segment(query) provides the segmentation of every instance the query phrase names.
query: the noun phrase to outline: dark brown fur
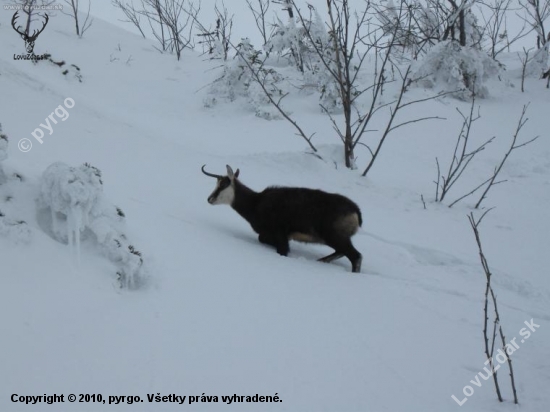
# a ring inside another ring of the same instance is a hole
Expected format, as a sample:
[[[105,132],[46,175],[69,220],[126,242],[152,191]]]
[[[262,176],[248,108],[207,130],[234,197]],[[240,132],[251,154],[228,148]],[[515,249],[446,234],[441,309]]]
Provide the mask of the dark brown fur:
[[[260,192],[253,191],[238,180],[238,170],[234,175],[228,166],[228,176],[214,176],[218,178],[218,187],[209,198],[209,203],[215,203],[218,196],[225,190],[233,190],[234,194],[231,204],[232,208],[250,223],[260,242],[274,246],[279,254],[286,256],[289,251],[289,240],[324,244],[335,249],[334,253],[319,260],[326,263],[346,255],[352,264],[352,272],[360,272],[362,256],[354,247],[350,239],[363,223],[360,209],[354,202],[344,196],[306,188],[278,187],[270,187]]]

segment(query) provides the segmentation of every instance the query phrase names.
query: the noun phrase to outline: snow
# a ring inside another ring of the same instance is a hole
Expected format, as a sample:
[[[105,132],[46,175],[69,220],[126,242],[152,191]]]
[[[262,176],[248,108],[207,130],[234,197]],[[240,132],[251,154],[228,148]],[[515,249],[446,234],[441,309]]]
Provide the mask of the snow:
[[[78,244],[81,232],[89,223],[90,217],[98,206],[102,192],[100,175],[88,165],[84,165],[78,168],[71,167],[61,162],[56,162],[49,166],[43,174],[41,180],[40,196],[38,201],[42,208],[48,208],[52,216],[52,227],[54,236],[59,240],[66,239],[71,245],[74,240]],[[64,217],[67,227],[63,234],[59,230],[59,214]]]
[[[447,92],[455,92],[454,96],[469,99],[475,91],[477,97],[486,97],[490,94],[485,82],[496,77],[500,74],[500,66],[484,52],[472,47],[463,47],[453,41],[442,41],[431,49],[423,60],[414,64],[412,78],[421,83],[423,87],[438,88]]]
[[[210,83],[219,76],[219,63],[185,50],[181,61],[155,50],[154,43],[97,19],[82,40],[75,37],[70,19],[59,13],[36,41],[35,51],[80,67],[82,83],[48,62],[13,61],[12,55],[23,51],[24,43],[10,26],[11,13],[0,13],[0,81],[0,121],[9,140],[9,157],[1,162],[7,181],[0,186],[0,210],[10,222],[24,221],[28,237],[22,243],[16,233],[6,236],[0,219],[0,320],[2,327],[0,351],[0,411],[95,411],[99,410],[170,411],[185,407],[193,410],[376,411],[476,411],[515,410],[505,368],[498,372],[505,403],[498,404],[491,380],[478,387],[469,383],[484,366],[482,333],[485,280],[471,228],[466,217],[475,203],[473,196],[451,208],[434,202],[435,158],[448,160],[462,121],[455,108],[467,113],[470,104],[449,97],[409,107],[401,113],[403,120],[435,114],[448,120],[410,124],[390,135],[367,179],[359,173],[370,157],[367,148],[358,148],[358,171],[344,169],[342,148],[328,118],[320,112],[316,95],[292,95],[284,102],[308,133],[314,133],[319,159],[286,121],[259,119],[245,101],[221,102],[212,108],[203,107]],[[474,125],[472,148],[495,135],[495,142],[474,160],[464,178],[448,196],[454,200],[490,175],[507,149],[524,104],[531,102],[521,140],[542,135],[535,143],[513,152],[501,174],[508,181],[491,189],[485,207],[497,207],[486,216],[480,229],[507,340],[517,337],[530,319],[540,326],[512,356],[521,411],[546,411],[550,400],[550,304],[548,269],[550,178],[550,144],[545,133],[549,94],[539,79],[527,78],[526,93],[519,92],[519,62],[512,52],[504,61],[508,68],[502,81],[488,82],[489,98],[478,101],[482,117]],[[211,207],[206,200],[214,184],[199,171],[204,163],[214,173],[223,171],[226,164],[239,169],[241,182],[258,191],[269,185],[303,186],[340,193],[353,199],[363,210],[364,226],[352,241],[364,257],[362,273],[352,274],[346,258],[326,265],[315,260],[331,252],[327,247],[292,243],[290,257],[284,258],[260,243],[246,222],[228,207]],[[89,223],[95,235],[82,238],[80,264],[76,269],[70,248],[50,235],[37,205],[44,170],[59,161],[74,173],[87,161],[102,171],[102,194],[111,217]],[[113,258],[100,246],[113,240],[114,204],[125,211],[124,234],[141,250],[149,278],[140,288],[121,288],[115,274],[121,259],[135,269],[137,255]],[[144,402],[103,406],[92,402],[24,405],[10,401],[11,395],[33,396],[55,394],[139,396]],[[30,135],[69,96],[75,103],[67,120],[57,123],[41,144]],[[147,394],[221,397],[219,403],[148,403]],[[281,403],[224,403],[221,395],[279,395]],[[475,392],[460,408],[451,396],[462,399],[465,385],[473,386]],[[34,147],[25,154],[16,148],[20,139],[29,138]],[[413,87],[410,99],[430,96],[433,91]],[[383,130],[386,117],[373,119],[372,129]],[[364,138],[373,145],[380,132],[373,131]],[[392,89],[383,97],[391,102]]]

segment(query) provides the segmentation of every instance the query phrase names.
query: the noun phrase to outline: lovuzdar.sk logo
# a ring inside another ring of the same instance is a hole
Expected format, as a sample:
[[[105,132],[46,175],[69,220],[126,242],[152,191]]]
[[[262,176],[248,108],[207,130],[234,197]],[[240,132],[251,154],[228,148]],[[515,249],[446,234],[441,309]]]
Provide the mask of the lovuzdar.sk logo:
[[[31,21],[30,16],[25,28],[18,24],[17,20],[19,16],[19,11],[16,11],[12,18],[11,23],[14,30],[21,36],[25,43],[27,54],[23,54],[19,55],[14,54],[14,60],[33,60],[33,61],[45,59],[45,55],[38,55],[34,54],[34,48],[36,39],[45,28],[49,20],[48,14],[44,13],[43,15],[37,14],[38,17],[41,17],[42,23],[42,27],[38,30],[36,29],[32,30],[32,34],[30,34],[31,30],[30,25]]]

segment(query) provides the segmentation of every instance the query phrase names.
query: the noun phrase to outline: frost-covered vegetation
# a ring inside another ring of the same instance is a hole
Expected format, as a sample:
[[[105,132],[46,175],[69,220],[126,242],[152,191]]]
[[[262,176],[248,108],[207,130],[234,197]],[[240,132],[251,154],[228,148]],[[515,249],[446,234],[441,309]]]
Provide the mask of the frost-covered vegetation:
[[[412,76],[421,86],[433,89],[437,88],[450,91],[456,96],[465,99],[470,99],[474,95],[480,98],[488,97],[490,93],[486,81],[498,78],[501,69],[499,63],[481,50],[471,47],[462,47],[457,42],[449,41],[442,41],[431,49],[413,70]]]
[[[68,244],[74,249],[80,263],[80,244],[81,236],[92,234],[100,249],[117,267],[117,277],[123,287],[137,288],[144,280],[143,263],[141,253],[132,246],[123,232],[123,224],[124,214],[122,210],[106,202],[103,197],[103,185],[101,173],[97,168],[89,164],[85,164],[79,167],[72,167],[58,161],[49,166],[43,174],[41,180],[38,202],[39,208],[50,214],[50,225],[51,232],[55,239]]]
[[[17,174],[10,176],[5,172],[3,163],[8,157],[8,136],[2,132],[2,127],[0,123],[0,236],[4,236],[14,243],[28,243],[31,238],[31,232],[26,222],[22,220],[15,218],[16,212],[11,204],[13,199],[10,188],[13,184],[17,184],[20,180],[21,176]]]
[[[7,159],[8,155],[8,136],[2,133],[1,124],[0,125],[0,184],[5,183],[6,181],[6,177],[1,162]]]
[[[353,169],[358,168],[356,152],[363,146],[369,150],[362,157],[370,157],[362,175],[370,171],[388,135],[403,124],[394,124],[395,114],[405,106],[415,103],[406,92],[411,85],[430,89],[433,99],[448,93],[459,99],[484,98],[490,96],[491,83],[509,82],[501,76],[506,67],[498,58],[504,49],[508,49],[530,32],[524,27],[512,32],[504,22],[512,11],[509,2],[497,1],[496,5],[469,0],[445,3],[437,1],[366,2],[330,1],[325,5],[309,5],[305,8],[291,0],[284,0],[281,12],[277,14],[269,36],[265,31],[267,2],[248,2],[262,36],[263,44],[255,48],[248,39],[233,43],[226,34],[224,44],[233,46],[223,57],[219,77],[211,83],[205,105],[212,108],[220,99],[231,102],[241,101],[263,119],[287,119],[313,151],[317,151],[312,137],[318,130],[305,132],[300,126],[300,119],[292,116],[286,101],[312,94],[317,96],[319,109],[328,116],[343,144],[345,165]],[[521,76],[539,77],[548,70],[547,44],[541,41],[537,52],[532,56]],[[363,134],[378,117],[384,118],[389,110],[391,114],[384,133],[378,142],[363,142]],[[527,13],[524,18],[533,27],[540,27],[539,39],[546,39],[544,28],[546,17],[540,19]],[[212,47],[210,57],[217,60],[220,55]]]

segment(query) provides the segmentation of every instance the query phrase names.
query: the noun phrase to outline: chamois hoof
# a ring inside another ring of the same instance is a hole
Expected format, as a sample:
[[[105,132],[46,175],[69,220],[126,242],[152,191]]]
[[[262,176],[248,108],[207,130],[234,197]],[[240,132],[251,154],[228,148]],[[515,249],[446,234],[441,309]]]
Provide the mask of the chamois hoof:
[[[362,261],[362,255],[361,257],[357,258],[353,264],[352,265],[352,273],[360,273],[361,269]]]

